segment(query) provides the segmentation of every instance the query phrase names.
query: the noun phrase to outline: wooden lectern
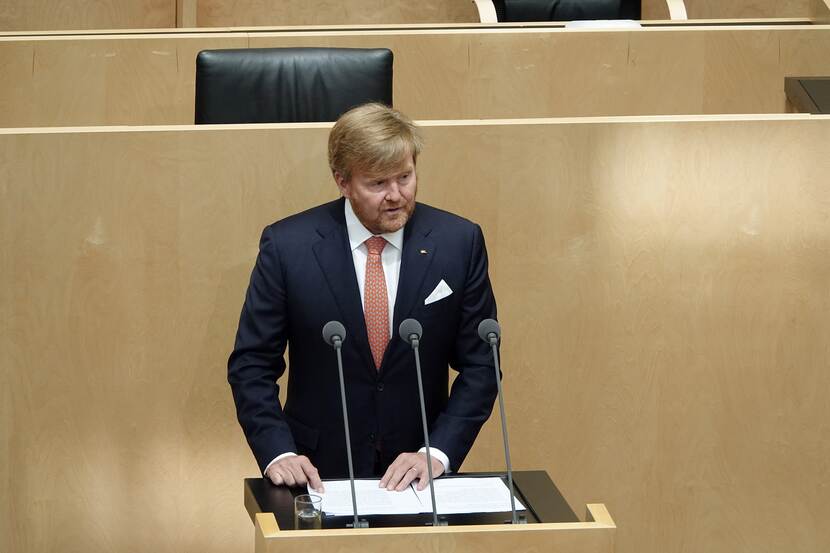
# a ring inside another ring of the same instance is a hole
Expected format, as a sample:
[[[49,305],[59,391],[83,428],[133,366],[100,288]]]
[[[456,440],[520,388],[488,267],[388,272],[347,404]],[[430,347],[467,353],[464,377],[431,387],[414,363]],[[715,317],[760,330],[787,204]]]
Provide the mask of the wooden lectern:
[[[518,525],[506,524],[510,519],[510,513],[448,515],[449,526],[426,526],[432,515],[365,516],[371,527],[356,529],[343,527],[352,517],[325,517],[322,530],[293,530],[293,496],[301,491],[275,486],[265,479],[245,479],[245,506],[255,525],[255,553],[309,553],[313,552],[362,553],[407,553],[411,551],[437,553],[496,553],[509,552],[613,553],[616,527],[604,504],[587,504],[587,522],[580,522],[545,471],[518,471],[513,474],[516,494],[527,507],[527,524]],[[475,473],[458,476],[493,476],[489,474]]]

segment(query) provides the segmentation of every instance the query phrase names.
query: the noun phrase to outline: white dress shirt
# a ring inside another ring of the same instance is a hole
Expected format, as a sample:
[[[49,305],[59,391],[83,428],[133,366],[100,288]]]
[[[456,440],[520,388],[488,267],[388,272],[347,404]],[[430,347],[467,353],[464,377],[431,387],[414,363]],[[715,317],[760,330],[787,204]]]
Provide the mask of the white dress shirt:
[[[381,253],[381,258],[386,284],[388,299],[388,308],[389,332],[390,339],[396,339],[396,334],[392,328],[395,303],[401,265],[404,227],[396,232],[380,234],[388,243]],[[360,221],[354,212],[350,202],[345,200],[345,219],[352,256],[361,299],[361,306],[365,301],[365,276],[368,251],[365,241],[374,236]],[[450,472],[448,456],[440,450],[431,446],[430,453],[443,464],[445,474]],[[296,452],[287,452],[278,456],[267,465],[265,471],[274,463],[283,458],[296,455]],[[424,453],[426,448],[421,448],[419,452]]]

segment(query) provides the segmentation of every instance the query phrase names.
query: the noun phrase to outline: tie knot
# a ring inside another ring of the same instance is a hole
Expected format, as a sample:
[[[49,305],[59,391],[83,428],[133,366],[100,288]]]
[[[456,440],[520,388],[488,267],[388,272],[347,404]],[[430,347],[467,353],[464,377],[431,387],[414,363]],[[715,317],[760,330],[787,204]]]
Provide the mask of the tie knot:
[[[365,241],[369,254],[380,255],[385,246],[387,242],[383,237],[379,236],[373,236]]]

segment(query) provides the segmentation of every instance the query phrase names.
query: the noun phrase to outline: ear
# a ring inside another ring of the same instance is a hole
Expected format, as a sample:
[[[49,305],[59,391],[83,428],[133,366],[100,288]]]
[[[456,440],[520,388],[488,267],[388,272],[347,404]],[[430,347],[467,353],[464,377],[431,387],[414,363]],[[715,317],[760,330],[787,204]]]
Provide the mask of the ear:
[[[342,196],[346,198],[350,197],[351,190],[350,181],[345,179],[343,175],[339,171],[335,171],[333,176],[335,181]]]

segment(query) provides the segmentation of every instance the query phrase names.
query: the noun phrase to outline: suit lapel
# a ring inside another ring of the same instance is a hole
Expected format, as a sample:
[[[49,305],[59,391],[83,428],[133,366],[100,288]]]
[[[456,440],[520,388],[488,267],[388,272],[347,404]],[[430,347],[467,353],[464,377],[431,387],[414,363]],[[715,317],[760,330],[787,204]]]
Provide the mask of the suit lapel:
[[[397,330],[401,322],[410,316],[419,298],[421,298],[424,279],[435,257],[437,250],[434,240],[430,236],[431,228],[423,218],[416,206],[415,212],[405,231],[399,280],[393,316],[393,342],[398,342]]]
[[[355,272],[355,268],[349,244],[345,223],[343,200],[333,202],[332,219],[317,228],[322,239],[313,245],[314,254],[334,297],[342,317],[344,326],[350,331],[345,343],[352,342],[363,358],[366,367],[370,367],[374,372],[374,366],[368,341],[363,308],[360,299],[360,294]]]

